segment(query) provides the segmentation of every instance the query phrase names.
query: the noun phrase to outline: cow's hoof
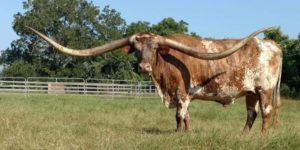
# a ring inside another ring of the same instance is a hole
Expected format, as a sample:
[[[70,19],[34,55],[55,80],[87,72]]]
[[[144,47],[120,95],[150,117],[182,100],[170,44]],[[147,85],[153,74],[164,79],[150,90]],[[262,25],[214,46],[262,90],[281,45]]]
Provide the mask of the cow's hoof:
[[[175,129],[175,132],[183,132],[183,129],[182,128],[179,128]]]

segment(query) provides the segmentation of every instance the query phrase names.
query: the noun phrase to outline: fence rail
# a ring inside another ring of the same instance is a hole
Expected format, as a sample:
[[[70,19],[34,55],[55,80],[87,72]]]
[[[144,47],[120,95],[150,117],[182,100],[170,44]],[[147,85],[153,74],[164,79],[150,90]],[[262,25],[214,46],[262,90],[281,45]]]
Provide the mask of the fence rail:
[[[0,92],[14,92],[30,94],[31,93],[36,93],[59,94],[74,94],[97,95],[122,96],[141,96],[145,97],[158,95],[156,90],[155,87],[151,81],[142,81],[120,80],[97,79],[91,78],[87,79],[79,78],[57,78],[35,77],[30,77],[26,78],[20,77],[0,77]]]

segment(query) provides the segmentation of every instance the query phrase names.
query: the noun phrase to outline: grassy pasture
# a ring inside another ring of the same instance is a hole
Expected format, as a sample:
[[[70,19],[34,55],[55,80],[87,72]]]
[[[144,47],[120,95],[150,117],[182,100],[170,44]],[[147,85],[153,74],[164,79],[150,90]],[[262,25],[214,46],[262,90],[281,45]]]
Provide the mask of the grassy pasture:
[[[58,96],[52,95],[31,95],[27,96],[20,94],[1,94],[0,95],[0,148],[5,149],[120,149],[226,149],[300,149],[300,101],[284,100],[281,115],[281,126],[275,129],[271,128],[265,136],[260,135],[261,119],[259,115],[250,134],[242,134],[241,131],[245,123],[246,115],[245,105],[243,99],[237,101],[234,105],[224,108],[219,104],[211,102],[198,101],[192,102],[189,109],[192,121],[193,133],[178,133],[174,132],[175,126],[175,110],[165,109],[158,98],[152,99],[139,99],[109,98],[93,96],[63,95]]]

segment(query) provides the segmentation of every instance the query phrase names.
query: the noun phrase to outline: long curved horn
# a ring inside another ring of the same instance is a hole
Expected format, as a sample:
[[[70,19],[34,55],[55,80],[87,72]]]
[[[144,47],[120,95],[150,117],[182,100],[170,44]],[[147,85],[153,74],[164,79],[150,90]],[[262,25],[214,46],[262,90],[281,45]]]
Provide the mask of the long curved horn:
[[[270,27],[268,28],[263,28],[251,34],[232,47],[224,51],[217,53],[203,53],[199,52],[199,49],[187,46],[183,44],[173,40],[165,38],[162,37],[158,39],[158,43],[162,45],[166,45],[169,46],[169,47],[182,52],[189,55],[200,59],[211,60],[221,59],[230,55],[236,52],[237,51],[247,43],[250,39],[254,37],[260,33],[269,29],[273,28],[274,27]]]
[[[110,43],[97,47],[87,49],[79,50],[68,48],[61,45],[34,29],[30,27],[26,27],[28,28],[42,38],[52,45],[54,47],[60,51],[67,54],[75,56],[93,56],[100,55],[106,52],[123,47],[129,44],[129,38],[125,38],[114,41],[113,41]]]

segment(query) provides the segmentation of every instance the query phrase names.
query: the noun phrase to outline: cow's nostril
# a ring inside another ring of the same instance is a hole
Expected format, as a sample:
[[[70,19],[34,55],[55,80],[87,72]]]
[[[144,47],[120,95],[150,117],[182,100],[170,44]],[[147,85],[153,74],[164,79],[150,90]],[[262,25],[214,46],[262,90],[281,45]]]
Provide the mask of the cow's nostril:
[[[140,63],[139,65],[139,69],[143,72],[147,72],[152,71],[151,65],[148,63]]]
[[[145,66],[145,68],[149,69],[147,68],[151,67],[147,64]]]

